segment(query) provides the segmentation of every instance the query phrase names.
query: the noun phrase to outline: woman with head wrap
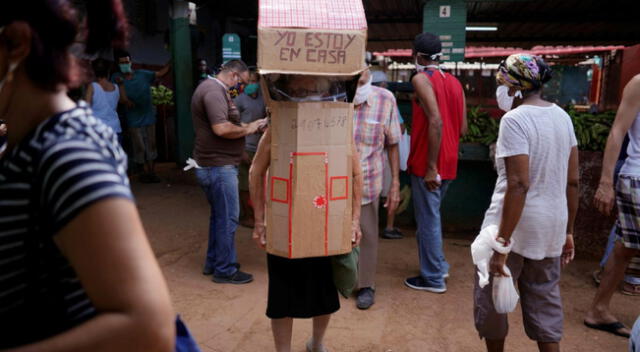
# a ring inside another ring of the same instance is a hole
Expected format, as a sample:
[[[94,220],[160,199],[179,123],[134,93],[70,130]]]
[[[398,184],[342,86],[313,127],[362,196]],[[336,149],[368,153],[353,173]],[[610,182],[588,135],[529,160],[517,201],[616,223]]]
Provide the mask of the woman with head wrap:
[[[524,99],[521,105],[505,114],[501,121],[496,153],[498,178],[490,207],[486,213],[482,229],[495,225],[498,232],[494,234],[495,245],[512,249],[507,255],[494,252],[488,268],[493,276],[511,276],[519,288],[525,331],[531,339],[537,341],[540,351],[558,351],[563,329],[563,315],[559,284],[561,265],[566,265],[574,258],[573,225],[578,203],[578,158],[577,143],[570,118],[560,107],[541,98],[542,87],[551,77],[551,70],[541,58],[525,54],[510,55],[501,65],[496,78],[499,84],[507,85],[509,97],[520,91]],[[476,280],[474,299],[475,324],[481,338],[485,338],[488,351],[502,351],[507,333],[507,316],[496,312],[492,296],[493,277],[483,289]]]

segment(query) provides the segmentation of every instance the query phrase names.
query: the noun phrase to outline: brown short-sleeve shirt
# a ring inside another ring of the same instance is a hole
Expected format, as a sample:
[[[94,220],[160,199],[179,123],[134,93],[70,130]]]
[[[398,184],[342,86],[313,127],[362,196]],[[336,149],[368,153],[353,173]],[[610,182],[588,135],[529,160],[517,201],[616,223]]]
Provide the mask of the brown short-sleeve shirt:
[[[196,89],[192,98],[191,107],[193,124],[195,132],[195,139],[193,157],[200,166],[204,167],[234,165],[239,165],[241,160],[245,142],[245,138],[229,139],[218,136],[213,132],[212,126],[221,123],[230,122],[236,125],[240,125],[240,115],[225,86],[220,82],[214,79],[206,79]]]

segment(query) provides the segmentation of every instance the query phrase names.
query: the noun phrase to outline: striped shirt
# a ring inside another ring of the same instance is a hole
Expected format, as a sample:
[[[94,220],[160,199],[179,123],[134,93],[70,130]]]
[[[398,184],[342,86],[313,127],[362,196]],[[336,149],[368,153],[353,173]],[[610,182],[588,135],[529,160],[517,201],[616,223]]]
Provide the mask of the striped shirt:
[[[132,198],[126,173],[126,156],[118,143],[115,133],[92,115],[86,104],[81,103],[78,107],[47,119],[0,159],[0,349],[7,348],[41,340],[69,329],[94,316],[96,312],[74,271],[53,241],[55,235],[88,206],[110,197]]]
[[[398,111],[395,98],[391,92],[383,88],[373,86],[371,93],[364,103],[356,107],[353,125],[354,131],[354,139],[360,158],[363,176],[362,204],[366,205],[378,198],[382,190],[384,159],[384,150],[385,146],[397,144],[400,140],[401,134]]]

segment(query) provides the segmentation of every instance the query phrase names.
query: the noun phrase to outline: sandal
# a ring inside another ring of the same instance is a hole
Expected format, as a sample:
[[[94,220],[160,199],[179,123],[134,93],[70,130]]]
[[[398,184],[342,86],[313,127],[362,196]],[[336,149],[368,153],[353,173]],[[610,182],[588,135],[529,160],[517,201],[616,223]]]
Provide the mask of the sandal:
[[[600,285],[601,279],[602,270],[598,269],[600,270],[596,270],[592,273],[592,277],[594,282],[597,288]]]
[[[314,349],[313,346],[312,340],[309,340],[306,345],[306,351],[309,352],[330,352],[323,346],[325,345],[320,345],[320,347]]]
[[[628,338],[631,336],[627,333],[621,332],[619,330],[627,327],[618,321],[610,323],[594,324],[584,321],[584,325],[592,329],[603,331],[622,337]]]

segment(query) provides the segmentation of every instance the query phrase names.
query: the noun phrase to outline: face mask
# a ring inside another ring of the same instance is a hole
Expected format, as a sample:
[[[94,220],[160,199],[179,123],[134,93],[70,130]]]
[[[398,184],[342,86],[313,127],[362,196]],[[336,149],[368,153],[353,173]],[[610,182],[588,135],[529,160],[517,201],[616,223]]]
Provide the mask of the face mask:
[[[131,73],[132,71],[131,63],[121,63],[123,64],[119,64],[120,71],[123,73]]]
[[[248,84],[244,89],[244,92],[248,95],[253,95],[257,93],[258,91],[259,85],[256,83],[250,83],[252,84]]]
[[[294,102],[313,102],[324,101],[325,97],[324,97],[321,95],[312,95],[314,96],[300,97],[290,97],[290,100]]]
[[[232,97],[234,97],[238,95],[243,91],[243,87],[244,85],[241,80],[239,76],[235,76],[237,77],[237,83],[229,89],[229,90],[232,95]]]
[[[416,58],[414,63],[416,67],[417,72],[424,72],[422,71],[426,70],[427,66],[421,65],[418,63],[418,59]]]
[[[367,83],[357,88],[357,90],[354,99],[354,104],[356,105],[360,105],[366,101],[370,94],[372,90],[372,78],[370,77]]]
[[[508,91],[509,91],[509,87],[505,85],[500,85],[496,91],[496,97],[499,108],[504,111],[507,112],[511,110],[515,96],[522,97],[521,91],[517,91],[514,96],[509,96]]]

